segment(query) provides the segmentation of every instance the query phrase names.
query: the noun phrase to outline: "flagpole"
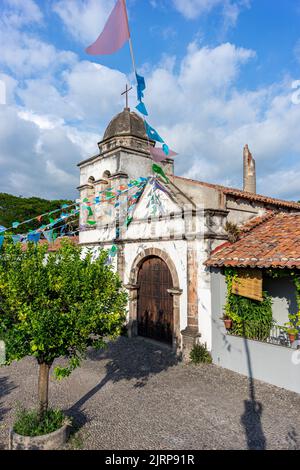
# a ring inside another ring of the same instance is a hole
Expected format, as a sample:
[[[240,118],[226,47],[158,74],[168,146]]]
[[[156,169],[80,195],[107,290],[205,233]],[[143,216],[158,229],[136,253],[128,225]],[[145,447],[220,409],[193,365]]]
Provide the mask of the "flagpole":
[[[128,14],[127,11],[126,0],[122,0],[124,6],[126,18],[128,28],[129,36],[129,43],[130,53],[132,61],[133,69],[135,74],[135,76],[137,72],[135,59],[133,50],[133,46],[131,36],[129,24]]]
[[[126,0],[123,0],[123,4],[124,6],[127,23],[129,35],[129,45],[130,53],[132,61],[133,69],[135,76],[137,84],[138,86],[137,73],[136,64],[134,54],[133,47],[130,30],[129,23],[128,15],[127,11]],[[151,156],[150,149],[150,141],[148,135],[147,136],[148,149]],[[145,120],[145,117],[143,116],[144,124],[146,130]],[[154,176],[154,172],[152,168],[152,176]]]

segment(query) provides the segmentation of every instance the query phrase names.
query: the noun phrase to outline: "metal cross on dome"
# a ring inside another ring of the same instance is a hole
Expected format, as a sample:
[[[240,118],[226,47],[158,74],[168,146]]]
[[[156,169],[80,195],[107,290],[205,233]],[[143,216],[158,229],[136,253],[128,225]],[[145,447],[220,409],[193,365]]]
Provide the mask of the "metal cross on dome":
[[[128,93],[134,88],[130,87],[129,89],[127,83],[126,85],[126,89],[122,94],[121,92],[121,96],[126,95],[126,108],[128,108]]]

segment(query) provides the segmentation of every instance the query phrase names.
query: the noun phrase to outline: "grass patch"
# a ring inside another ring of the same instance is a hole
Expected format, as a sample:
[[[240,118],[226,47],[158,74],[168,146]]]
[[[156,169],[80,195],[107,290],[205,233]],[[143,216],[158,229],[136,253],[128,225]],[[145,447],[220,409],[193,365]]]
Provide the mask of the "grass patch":
[[[65,416],[61,410],[57,410],[49,409],[46,413],[42,421],[39,421],[38,412],[35,410],[31,410],[19,409],[16,414],[16,421],[12,429],[17,433],[21,435],[33,437],[35,436],[39,436],[53,432],[57,430],[63,426],[65,420]]]
[[[190,353],[190,357],[191,361],[193,364],[206,363],[212,363],[212,358],[210,354],[207,350],[206,345],[200,344],[196,344],[193,348]]]

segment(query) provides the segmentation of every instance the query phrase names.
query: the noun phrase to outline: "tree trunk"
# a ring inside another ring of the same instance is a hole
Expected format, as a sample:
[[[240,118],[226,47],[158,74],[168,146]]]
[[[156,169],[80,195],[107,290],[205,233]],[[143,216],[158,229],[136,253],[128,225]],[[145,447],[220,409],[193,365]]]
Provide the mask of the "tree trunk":
[[[39,419],[42,420],[48,408],[48,393],[49,377],[49,373],[51,365],[44,363],[46,362],[41,362],[39,365],[39,375],[38,386],[39,408]]]

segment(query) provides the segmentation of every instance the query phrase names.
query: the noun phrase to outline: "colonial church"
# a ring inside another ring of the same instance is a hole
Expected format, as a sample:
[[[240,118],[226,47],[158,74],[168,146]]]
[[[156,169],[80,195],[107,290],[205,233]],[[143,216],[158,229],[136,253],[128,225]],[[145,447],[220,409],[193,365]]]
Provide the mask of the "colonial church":
[[[299,204],[256,194],[256,177],[255,162],[246,144],[243,154],[244,173],[243,178],[243,189],[236,189],[181,177],[174,174],[174,161],[168,158],[159,163],[168,179],[153,174],[153,162],[148,148],[156,143],[149,140],[146,134],[143,119],[126,107],[123,111],[112,119],[98,145],[99,153],[79,163],[80,173],[80,200],[92,201],[105,191],[119,191],[118,202],[113,204],[109,201],[94,205],[92,225],[87,224],[87,210],[81,209],[79,242],[81,246],[93,247],[114,248],[112,261],[129,293],[128,320],[129,335],[140,335],[170,344],[176,350],[181,350],[186,358],[195,342],[199,341],[211,349],[212,340],[211,291],[211,269],[204,264],[214,249],[230,239],[232,230],[252,219],[262,216],[270,211],[283,212],[299,211]],[[130,211],[130,222],[124,225],[122,220],[128,221],[128,208],[122,209],[128,203],[131,180],[142,182]]]

